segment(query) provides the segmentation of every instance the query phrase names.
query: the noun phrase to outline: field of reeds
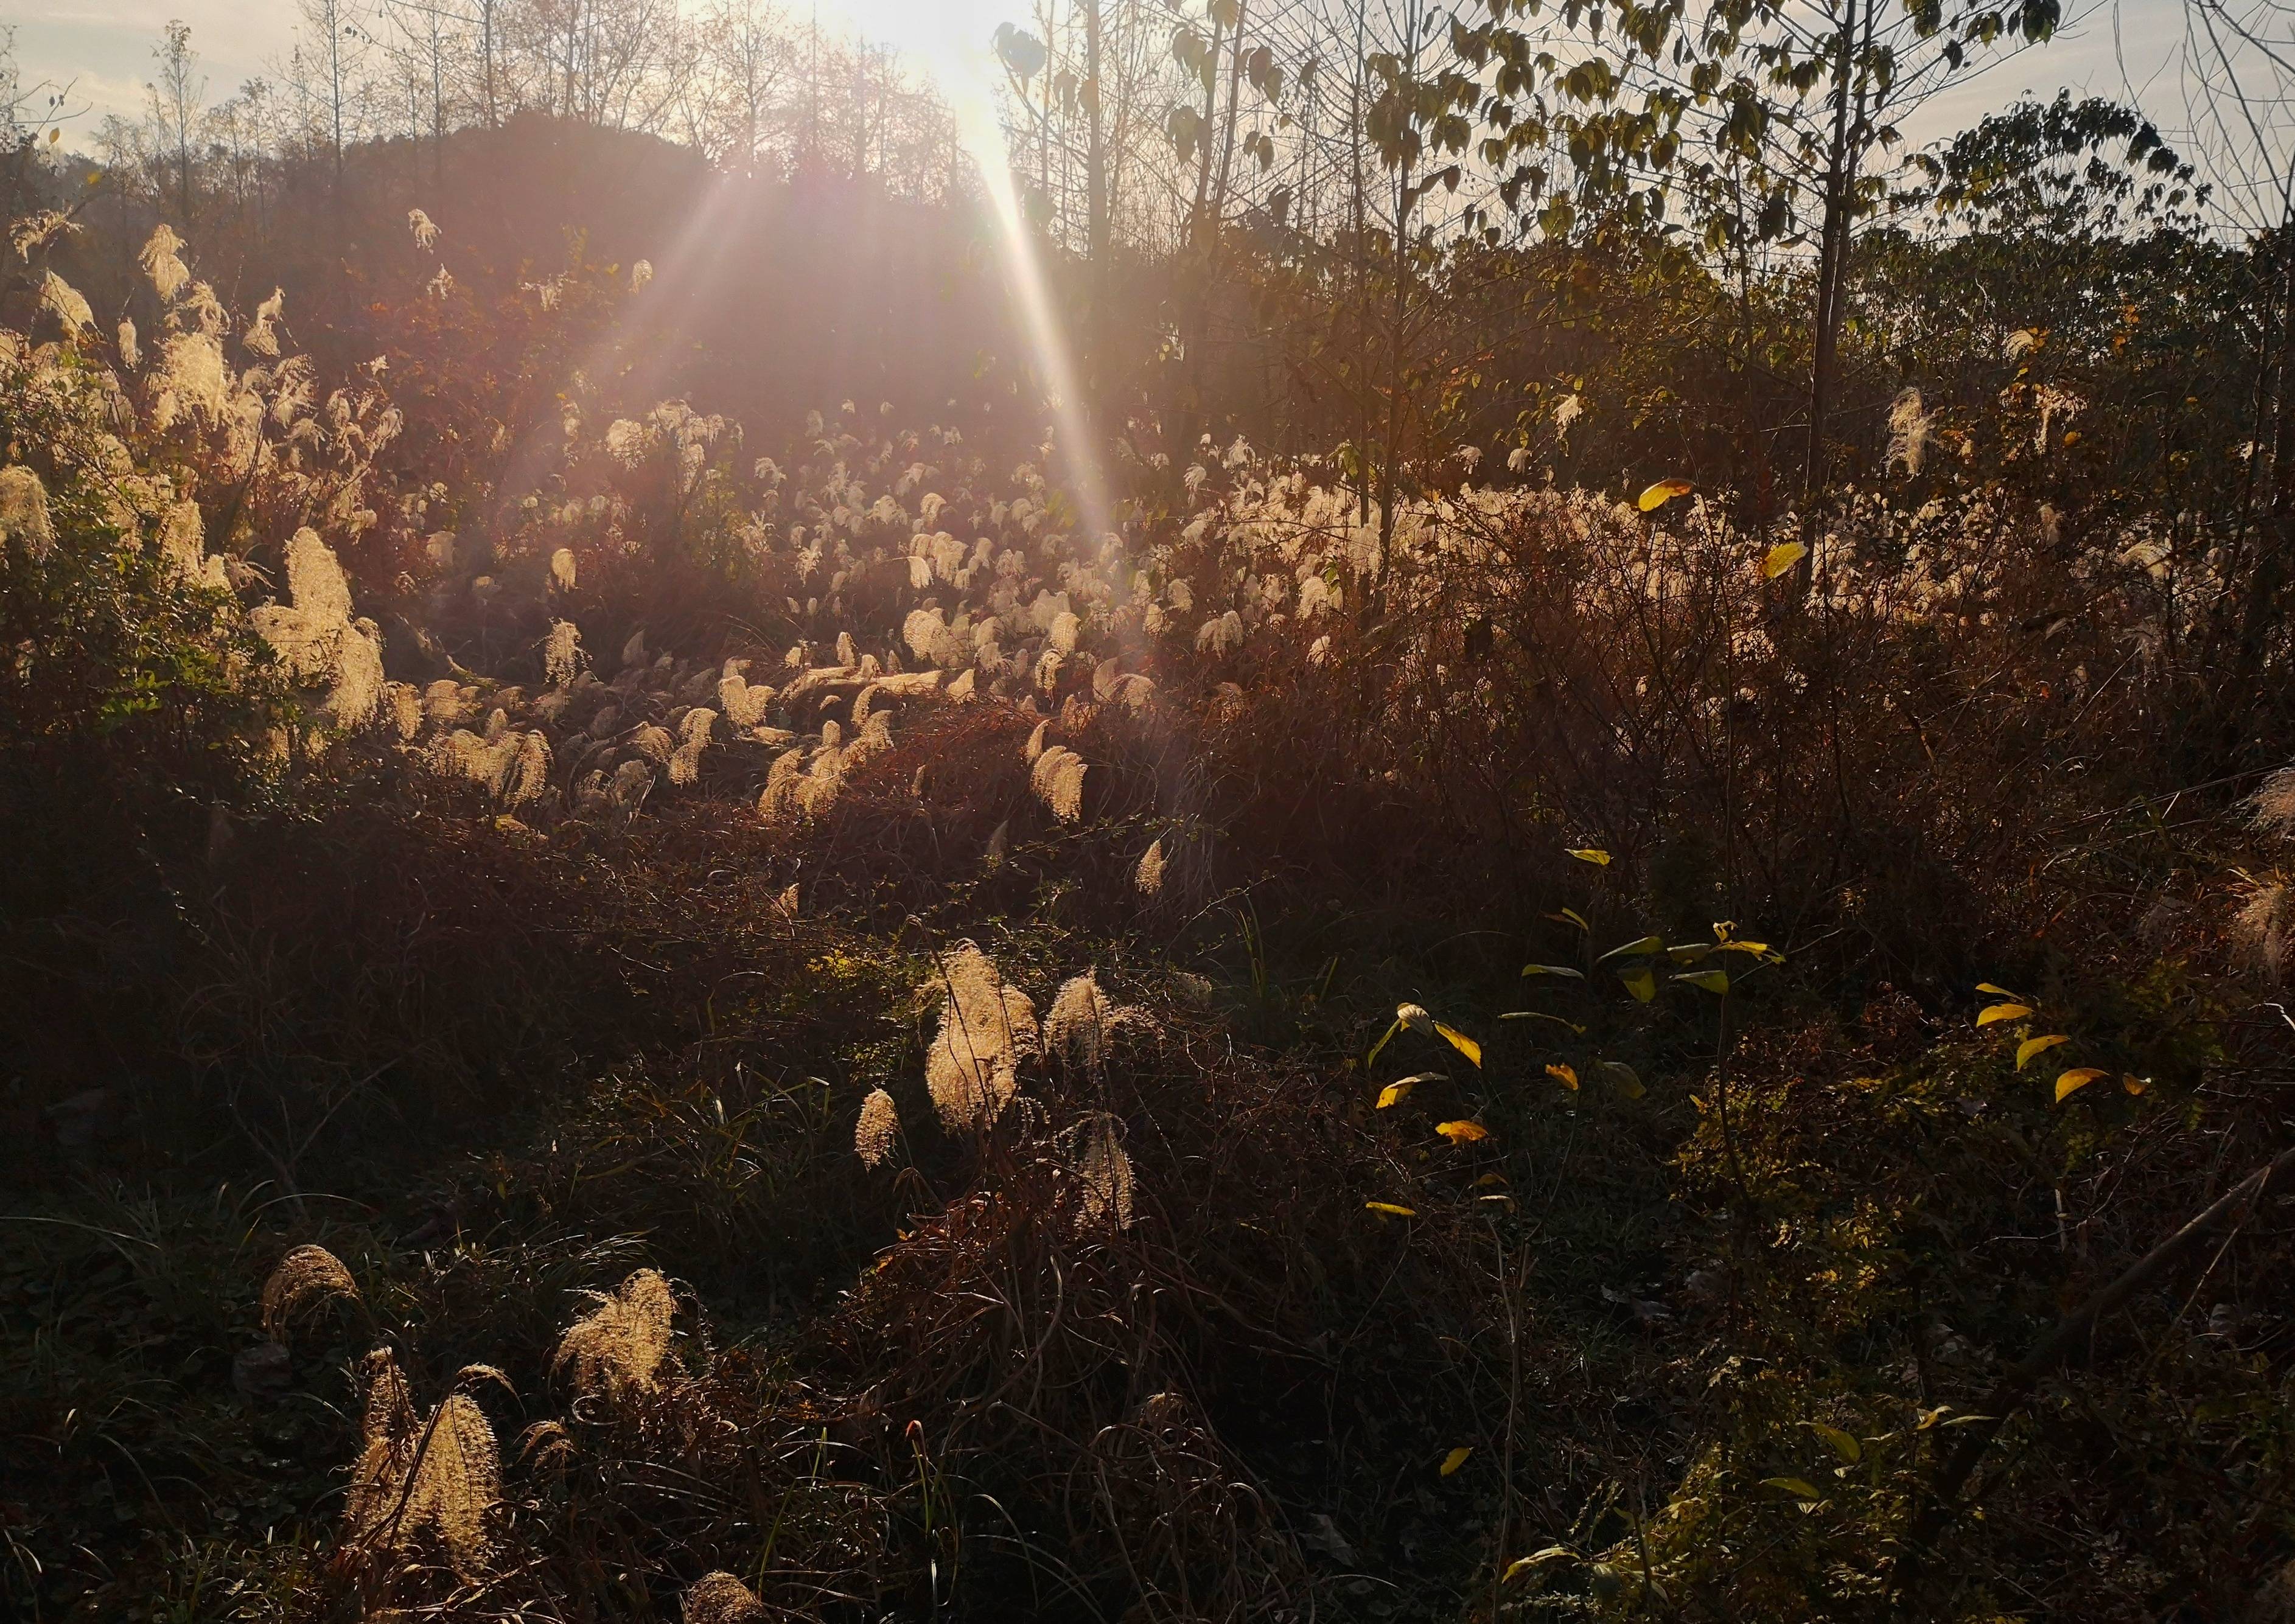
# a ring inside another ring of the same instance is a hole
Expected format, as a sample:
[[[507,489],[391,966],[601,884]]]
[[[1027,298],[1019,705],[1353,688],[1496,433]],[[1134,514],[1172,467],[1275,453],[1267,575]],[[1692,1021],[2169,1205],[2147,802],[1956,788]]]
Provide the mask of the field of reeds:
[[[1970,423],[1895,400],[1886,480],[1772,518],[1661,467],[1612,490],[1544,477],[1531,453],[1431,460],[1382,494],[1327,457],[1131,431],[1082,445],[1033,419],[827,401],[785,439],[688,406],[559,392],[507,444],[524,486],[506,498],[423,475],[453,393],[418,359],[314,360],[281,298],[230,305],[164,224],[138,247],[136,316],[104,322],[53,267],[0,349],[0,1000],[7,1165],[0,1209],[0,1596],[25,1620],[1328,1620],[2295,1618],[2295,1027],[2280,991],[2295,950],[2295,780],[2283,629],[2253,615],[2246,529],[1964,465]],[[1983,445],[2070,460],[2078,397],[2028,379],[1988,405]],[[640,297],[648,267],[510,289],[488,322],[534,328]]]

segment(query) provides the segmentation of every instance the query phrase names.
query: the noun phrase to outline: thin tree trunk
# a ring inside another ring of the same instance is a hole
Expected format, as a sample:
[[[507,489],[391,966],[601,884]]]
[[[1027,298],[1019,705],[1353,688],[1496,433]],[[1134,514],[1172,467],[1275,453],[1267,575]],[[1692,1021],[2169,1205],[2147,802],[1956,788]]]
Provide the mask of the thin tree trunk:
[[[1370,427],[1368,379],[1360,375],[1368,354],[1368,249],[1364,147],[1365,33],[1368,0],[1356,0],[1354,61],[1349,115],[1351,183],[1353,245],[1353,301],[1356,381],[1355,481],[1357,493],[1357,524],[1367,523],[1370,486],[1368,460]]]
[[[2270,486],[2264,518],[2255,543],[2255,559],[2242,615],[2234,696],[2249,695],[2261,669],[2285,581],[2287,550],[2295,543],[2295,390],[2289,386],[2295,380],[2295,232],[2283,225],[2281,233],[2277,355],[2266,363],[2266,371],[2275,373],[2270,424]]]
[[[1826,173],[1820,239],[1803,504],[1812,504],[1825,477],[1825,433],[1832,402],[1839,320],[1839,293],[1848,241],[1850,113],[1857,0],[1847,0],[1839,28],[1834,74],[1835,114]]]
[[[1106,138],[1100,93],[1103,60],[1101,0],[1085,0],[1086,77],[1083,91],[1087,118],[1087,291],[1085,368],[1087,394],[1096,398],[1101,377],[1108,269],[1108,210]]]
[[[1416,196],[1413,182],[1414,167],[1407,156],[1398,167],[1393,252],[1393,286],[1384,383],[1388,395],[1387,426],[1380,460],[1379,589],[1384,588],[1395,521],[1403,396],[1404,339],[1409,277],[1409,221]],[[1417,56],[1420,46],[1420,6],[1416,0],[1405,11],[1408,45],[1403,60],[1404,85],[1415,92]]]

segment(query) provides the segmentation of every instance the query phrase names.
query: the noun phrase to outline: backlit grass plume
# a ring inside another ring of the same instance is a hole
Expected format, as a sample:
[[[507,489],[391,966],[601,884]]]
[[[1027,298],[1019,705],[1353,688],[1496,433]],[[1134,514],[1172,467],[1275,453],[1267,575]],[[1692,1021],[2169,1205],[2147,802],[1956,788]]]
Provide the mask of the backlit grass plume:
[[[76,339],[93,331],[94,322],[93,314],[86,299],[51,270],[45,273],[42,286],[41,301],[43,307],[54,316],[70,339]]]
[[[500,1461],[494,1433],[478,1405],[461,1387],[475,1380],[501,1380],[500,1373],[486,1367],[470,1367],[458,1375],[456,1386],[424,1420],[418,1418],[407,1385],[389,1349],[369,1353],[361,1369],[367,1393],[362,1424],[363,1449],[347,1496],[346,1518],[353,1542],[371,1552],[403,1555],[413,1550],[425,1529],[435,1534],[457,1574],[468,1579],[481,1571],[490,1547],[485,1522],[501,1499]]]
[[[729,1571],[718,1571],[706,1573],[686,1590],[680,1601],[682,1624],[754,1624],[768,1616],[761,1601],[747,1586]]]
[[[164,222],[156,228],[139,254],[139,262],[163,303],[171,303],[191,278],[189,271],[177,252],[185,244]]]
[[[336,1297],[361,1300],[355,1282],[341,1261],[326,1248],[314,1244],[294,1247],[281,1259],[264,1285],[260,1302],[260,1322],[265,1332],[276,1341],[300,1309]]]
[[[53,552],[54,531],[45,489],[37,472],[28,467],[12,466],[0,469],[0,543],[12,543],[33,562],[45,562]]]
[[[1075,822],[1081,818],[1086,764],[1080,755],[1063,746],[1050,746],[1036,758],[1031,771],[1031,786],[1039,799],[1063,822]]]
[[[1079,1232],[1105,1228],[1122,1229],[1128,1228],[1132,1219],[1135,1181],[1132,1167],[1118,1139],[1115,1118],[1103,1112],[1093,1118],[1085,1131],[1076,1163],[1080,1194],[1076,1222]]]
[[[632,1274],[613,1293],[592,1293],[596,1307],[565,1331],[553,1359],[553,1371],[568,1370],[577,1393],[614,1398],[655,1391],[669,1350],[675,1299],[666,1279],[657,1271],[647,1268]]]
[[[305,686],[328,685],[315,709],[345,730],[363,726],[373,717],[381,696],[384,678],[380,633],[372,621],[351,619],[352,600],[348,583],[337,557],[314,530],[305,527],[297,531],[285,550],[290,605],[268,604],[250,611],[249,624],[269,643],[293,678]]]
[[[1070,979],[1062,985],[1044,1019],[1043,1034],[1044,1049],[1074,1067],[1094,1069],[1101,1064],[1113,1040],[1118,1031],[1152,1025],[1150,1019],[1140,1008],[1116,1004],[1107,997],[1090,971]]]
[[[1144,896],[1154,898],[1160,895],[1164,884],[1165,860],[1160,837],[1153,842],[1139,861],[1134,871],[1134,884]]]
[[[940,957],[935,979],[943,995],[938,1028],[927,1055],[927,1081],[938,1114],[951,1131],[982,1128],[992,1123],[1017,1090],[1017,1064],[1037,1053],[1039,1031],[1033,1005],[1025,993],[1005,983],[991,959],[968,941]]]
[[[872,1169],[881,1166],[891,1154],[899,1126],[897,1107],[888,1093],[881,1088],[873,1090],[865,1098],[855,1128],[855,1151],[865,1165]]]

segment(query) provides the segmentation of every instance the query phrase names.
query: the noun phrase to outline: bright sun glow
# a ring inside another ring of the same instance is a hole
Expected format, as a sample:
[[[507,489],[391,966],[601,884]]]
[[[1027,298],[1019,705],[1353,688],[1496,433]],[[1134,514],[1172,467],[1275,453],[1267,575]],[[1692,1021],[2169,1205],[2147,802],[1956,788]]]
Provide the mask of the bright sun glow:
[[[821,12],[824,28],[834,20],[899,50],[916,71],[932,79],[951,108],[961,139],[980,175],[996,219],[1007,278],[1071,464],[1070,473],[1086,535],[1095,539],[1113,529],[1113,515],[1098,457],[1097,429],[1086,412],[1072,347],[1023,214],[999,117],[999,91],[1005,78],[991,45],[997,24],[1012,14],[1001,0],[837,0]]]

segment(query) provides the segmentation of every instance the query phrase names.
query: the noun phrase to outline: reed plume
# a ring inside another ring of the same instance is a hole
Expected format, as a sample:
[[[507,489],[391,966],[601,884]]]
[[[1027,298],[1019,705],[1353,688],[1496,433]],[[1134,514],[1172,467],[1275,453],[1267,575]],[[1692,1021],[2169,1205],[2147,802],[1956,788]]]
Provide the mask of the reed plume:
[[[681,1602],[682,1624],[756,1624],[767,1616],[764,1607],[754,1593],[734,1575],[721,1570],[705,1574],[683,1593]]]
[[[881,1088],[874,1089],[864,1099],[855,1129],[855,1151],[865,1166],[873,1169],[882,1165],[891,1154],[899,1126],[897,1108],[890,1095]]]
[[[553,1359],[552,1370],[569,1369],[577,1393],[617,1398],[655,1391],[669,1350],[675,1301],[667,1281],[657,1271],[648,1268],[633,1273],[613,1293],[591,1293],[596,1306],[564,1333]]]
[[[940,957],[936,966],[943,999],[938,1028],[927,1057],[927,1081],[939,1115],[951,1130],[984,1128],[994,1122],[1017,1090],[1017,1066],[1038,1051],[1038,1024],[1033,1003],[1025,994],[1006,983],[991,960],[968,941]]]
[[[265,1334],[279,1341],[291,1318],[304,1307],[335,1297],[362,1301],[355,1279],[341,1261],[324,1246],[306,1244],[291,1249],[280,1261],[264,1284],[260,1300],[260,1322]]]

